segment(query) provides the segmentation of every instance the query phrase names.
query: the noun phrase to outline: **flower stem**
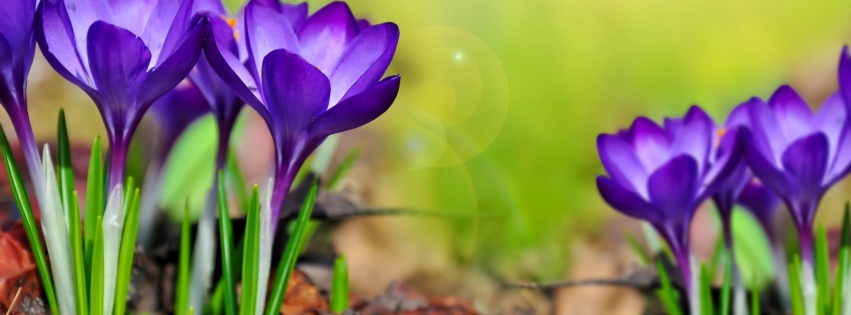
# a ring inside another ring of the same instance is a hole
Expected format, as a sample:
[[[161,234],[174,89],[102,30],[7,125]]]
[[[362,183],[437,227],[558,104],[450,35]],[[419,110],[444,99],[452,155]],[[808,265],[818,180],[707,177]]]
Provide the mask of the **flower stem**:
[[[123,137],[110,135],[109,160],[108,185],[107,189],[111,191],[112,188],[123,184],[126,170],[127,154],[129,143],[129,139],[124,139]]]
[[[43,175],[42,163],[38,148],[36,143],[25,104],[14,108],[10,107],[6,109],[10,117],[25,158],[31,180],[33,184],[38,202],[41,204],[43,201],[45,191]]]

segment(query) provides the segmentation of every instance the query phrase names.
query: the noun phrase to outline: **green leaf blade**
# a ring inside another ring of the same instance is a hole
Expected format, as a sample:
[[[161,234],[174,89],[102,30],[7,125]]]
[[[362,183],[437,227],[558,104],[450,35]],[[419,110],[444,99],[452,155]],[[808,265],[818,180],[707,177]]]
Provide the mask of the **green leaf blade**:
[[[71,241],[76,283],[75,290],[77,314],[88,314],[88,291],[87,280],[85,272],[85,258],[83,252],[83,242],[81,228],[79,203],[77,193],[73,191],[72,195],[71,202],[72,209],[68,211],[71,217],[70,218],[69,232]]]
[[[126,304],[132,272],[132,268],[136,244],[136,238],[138,229],[140,200],[140,193],[139,189],[135,189],[131,199],[128,199],[130,206],[128,210],[122,236],[119,254],[116,289],[114,314],[119,315],[124,315],[126,311]]]
[[[246,224],[242,270],[242,292],[239,315],[250,315],[256,311],[257,282],[259,275],[258,267],[259,263],[260,223],[259,223],[260,209],[258,187],[255,185],[252,192],[251,205],[249,208]]]
[[[349,308],[349,284],[348,269],[345,256],[341,254],[335,259],[330,300],[330,309],[332,313],[340,314]]]
[[[175,289],[175,303],[174,310],[175,314],[183,314],[187,312],[189,295],[190,258],[191,247],[190,232],[189,202],[187,201],[181,227],[180,247],[179,252],[178,271]]]
[[[103,215],[104,207],[104,171],[100,137],[96,136],[93,142],[89,164],[87,180],[84,221],[84,245],[86,269],[86,273],[90,278],[93,257],[94,241],[97,228],[93,223],[97,220],[97,217]]]
[[[266,315],[274,315],[279,314],[283,302],[287,284],[295,265],[299,252],[299,245],[302,243],[305,236],[305,230],[311,217],[318,190],[318,181],[314,181],[302,205],[302,207],[297,218],[295,227],[287,242],[287,244],[276,273],[275,281],[269,299]]]
[[[42,286],[47,297],[49,307],[52,313],[58,314],[59,312],[55,289],[46,253],[43,246],[37,223],[32,211],[24,183],[22,179],[7,138],[2,126],[0,126],[0,152],[2,152],[3,160],[4,164],[13,194],[34,258],[42,282]]]
[[[222,171],[219,171],[218,192],[218,207],[221,254],[224,284],[225,304],[225,315],[235,315],[237,305],[235,272],[233,258],[234,253],[232,224],[228,208],[227,194],[224,175]]]
[[[102,216],[97,216],[96,221],[95,237],[93,241],[92,266],[90,280],[90,314],[95,315],[103,315],[104,283],[104,246],[103,237]]]

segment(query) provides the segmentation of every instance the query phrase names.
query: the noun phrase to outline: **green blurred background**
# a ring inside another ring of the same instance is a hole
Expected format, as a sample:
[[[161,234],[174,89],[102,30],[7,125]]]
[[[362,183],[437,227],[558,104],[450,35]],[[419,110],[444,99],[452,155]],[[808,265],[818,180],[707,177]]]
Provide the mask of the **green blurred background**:
[[[372,161],[365,175],[372,192],[367,202],[373,206],[448,212],[463,215],[461,220],[412,219],[388,221],[410,246],[441,250],[450,261],[482,266],[489,272],[506,277],[537,280],[562,279],[570,263],[569,250],[573,237],[598,233],[609,218],[619,216],[599,199],[593,179],[603,172],[596,153],[595,138],[600,133],[628,126],[636,115],[659,118],[680,115],[692,104],[700,104],[719,121],[735,105],[754,95],[766,97],[780,84],[790,83],[815,105],[835,89],[835,68],[841,46],[851,38],[851,1],[736,1],[612,0],[596,1],[374,0],[350,2],[355,14],[375,22],[393,21],[401,27],[401,40],[389,74],[401,73],[404,81],[398,99],[388,113],[366,127],[341,138],[350,148],[373,142],[365,157]],[[79,91],[47,71],[31,85],[36,131],[40,140],[52,137],[58,99],[73,99],[81,105],[65,105],[71,120],[98,122],[73,131],[71,136],[85,144],[103,130],[93,104]],[[311,12],[329,1],[310,1]],[[423,250],[419,255],[430,258],[433,252]],[[228,0],[234,9],[242,0]],[[42,61],[35,68],[46,69]]]

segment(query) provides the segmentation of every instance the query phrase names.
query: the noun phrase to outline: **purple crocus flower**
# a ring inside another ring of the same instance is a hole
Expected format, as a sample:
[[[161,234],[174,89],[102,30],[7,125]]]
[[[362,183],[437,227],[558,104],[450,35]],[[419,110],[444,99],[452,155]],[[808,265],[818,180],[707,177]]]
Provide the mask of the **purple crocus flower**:
[[[851,91],[851,64],[846,47],[841,55],[839,69],[840,92],[829,97],[817,112],[813,113],[804,100],[790,86],[782,86],[772,95],[767,104],[759,98],[753,98],[748,106],[751,119],[751,132],[746,133],[746,145],[745,155],[751,169],[764,185],[779,195],[789,209],[799,234],[802,258],[807,264],[812,262],[813,223],[818,206],[824,193],[835,183],[846,176],[851,168],[851,122],[847,118],[847,105]]]
[[[739,153],[731,162],[734,166],[731,172],[722,182],[718,187],[718,190],[713,194],[712,199],[718,209],[721,219],[725,242],[726,246],[731,249],[733,245],[732,242],[732,229],[731,224],[733,209],[740,194],[752,176],[752,175],[745,162]],[[721,141],[730,130],[747,127],[749,120],[746,103],[744,103],[734,108],[727,118],[722,128],[718,129],[716,133],[715,144],[712,156],[716,159],[724,159],[741,144],[731,141]]]
[[[751,179],[744,187],[739,195],[737,203],[753,214],[764,230],[769,240],[773,242],[775,241],[772,221],[775,213],[779,207],[781,201],[778,196],[764,186],[757,179]]]
[[[247,43],[247,63],[242,63],[236,54],[233,29],[224,21],[212,19],[208,26],[208,38],[205,45],[206,56],[212,67],[241,99],[258,111],[269,126],[276,148],[276,169],[274,189],[271,202],[273,230],[276,226],[284,200],[295,176],[305,160],[327,136],[358,127],[373,120],[386,111],[395,99],[399,87],[400,77],[396,76],[381,79],[394,54],[399,35],[398,27],[392,23],[377,24],[360,31],[357,22],[346,3],[332,2],[307,18],[296,33],[286,16],[257,1],[250,1],[245,8],[245,39]]]
[[[0,103],[9,115],[23,149],[27,164],[36,192],[37,198],[41,199],[43,195],[43,173],[40,155],[34,137],[28,114],[26,93],[27,77],[33,61],[35,50],[35,41],[33,31],[33,26],[37,4],[36,0],[12,0],[0,6],[0,13],[4,18],[0,23]]]
[[[123,181],[128,147],[133,134],[144,113],[152,103],[183,80],[197,61],[203,41],[204,19],[192,16],[193,0],[154,0],[146,1],[124,0],[43,0],[36,18],[36,39],[50,65],[66,79],[83,89],[95,102],[105,123],[110,143],[109,178],[109,187],[115,187]]]
[[[733,149],[726,154],[712,157],[714,142],[713,120],[701,109],[693,105],[683,118],[665,120],[663,127],[644,117],[637,118],[628,130],[622,130],[615,134],[601,134],[597,139],[598,152],[608,176],[599,176],[597,180],[598,190],[605,201],[615,209],[629,216],[649,222],[668,243],[674,253],[691,298],[693,292],[688,230],[693,216],[699,205],[712,195],[731,172],[739,153],[735,145],[738,133],[736,128],[720,139],[722,147]]]

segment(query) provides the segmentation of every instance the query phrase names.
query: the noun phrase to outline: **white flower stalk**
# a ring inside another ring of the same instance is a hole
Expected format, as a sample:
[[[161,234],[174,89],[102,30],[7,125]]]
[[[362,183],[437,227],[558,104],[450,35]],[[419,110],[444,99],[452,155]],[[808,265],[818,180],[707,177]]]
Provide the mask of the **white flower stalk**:
[[[260,210],[260,233],[258,279],[258,284],[256,310],[256,315],[263,315],[264,308],[265,304],[270,271],[273,240],[271,225],[271,197],[273,193],[273,180],[269,179],[265,192],[264,201]]]
[[[804,261],[803,260],[801,276],[801,289],[803,297],[805,312],[806,315],[817,315],[817,290],[815,282],[814,269],[810,262]]]
[[[137,241],[142,247],[147,247],[151,241],[152,235],[156,225],[157,208],[157,204],[161,196],[162,179],[161,166],[155,163],[148,166],[145,174],[143,186],[141,192]]]
[[[44,145],[42,163],[44,178],[44,201],[41,205],[41,223],[48,251],[53,278],[55,283],[59,309],[64,314],[76,314],[75,289],[75,279],[70,240],[65,212],[61,201],[53,164],[48,146]]]
[[[123,185],[119,184],[110,192],[102,222],[103,233],[104,275],[104,285],[103,314],[112,314],[114,305],[115,291],[117,276],[117,267],[125,216],[124,208],[124,192]]]
[[[217,208],[217,187],[215,184],[208,194],[202,214],[199,220],[195,243],[193,249],[192,266],[190,286],[189,306],[195,309],[203,309],[207,294],[211,285],[212,276],[216,262],[215,258],[216,252],[216,221],[215,216]]]
[[[692,270],[691,275],[692,280],[691,281],[691,295],[689,298],[690,314],[695,315],[701,315],[701,297],[700,290],[703,284],[702,285],[700,274],[700,269],[696,259],[691,255],[689,253],[689,258],[691,270]],[[705,315],[711,315],[710,313]]]

